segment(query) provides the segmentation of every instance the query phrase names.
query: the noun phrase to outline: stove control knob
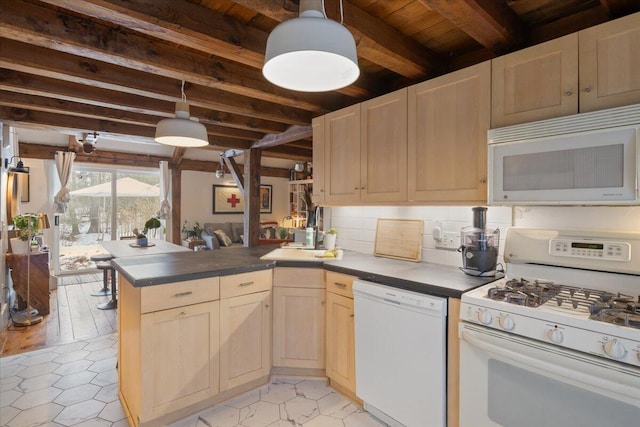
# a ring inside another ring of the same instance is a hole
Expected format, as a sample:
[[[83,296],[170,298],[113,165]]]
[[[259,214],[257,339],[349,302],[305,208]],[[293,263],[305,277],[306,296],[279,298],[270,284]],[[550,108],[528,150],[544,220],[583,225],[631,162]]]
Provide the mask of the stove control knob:
[[[501,327],[505,330],[510,331],[514,329],[515,327],[515,322],[511,316],[507,315],[503,315],[505,316],[500,317],[499,322]]]
[[[558,344],[562,343],[562,342],[564,338],[563,333],[559,330],[554,328],[554,329],[549,330],[547,334],[549,339],[554,343]]]
[[[622,359],[626,356],[627,352],[623,344],[619,343],[617,339],[613,339],[605,342],[604,347],[604,352],[609,356],[614,359]]]
[[[488,310],[484,309],[486,310],[479,310],[478,313],[478,319],[481,323],[485,325],[489,325],[491,324],[493,319],[491,314]]]

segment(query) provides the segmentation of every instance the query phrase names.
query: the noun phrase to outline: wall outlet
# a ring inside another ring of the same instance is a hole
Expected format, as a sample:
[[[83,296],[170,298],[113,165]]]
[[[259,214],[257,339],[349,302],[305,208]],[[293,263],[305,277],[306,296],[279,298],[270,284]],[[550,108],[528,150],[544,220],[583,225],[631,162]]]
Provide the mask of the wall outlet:
[[[440,241],[435,241],[435,247],[441,249],[457,250],[460,245],[460,237],[458,232],[452,232],[446,231],[441,233]]]

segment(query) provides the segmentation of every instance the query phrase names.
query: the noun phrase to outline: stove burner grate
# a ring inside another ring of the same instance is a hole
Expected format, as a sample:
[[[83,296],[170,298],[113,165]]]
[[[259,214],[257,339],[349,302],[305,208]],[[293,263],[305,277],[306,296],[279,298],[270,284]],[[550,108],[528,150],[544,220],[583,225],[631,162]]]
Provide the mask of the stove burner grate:
[[[486,298],[529,307],[538,307],[544,304],[549,304],[562,310],[583,312],[589,314],[590,319],[638,328],[640,328],[640,297],[636,298],[622,294],[558,284],[552,282],[536,280],[521,279],[509,279],[501,286],[489,288]]]
[[[609,323],[636,328],[640,328],[640,312],[613,308],[606,308],[608,309],[603,309],[596,313],[591,315],[590,318],[594,320],[603,321]]]

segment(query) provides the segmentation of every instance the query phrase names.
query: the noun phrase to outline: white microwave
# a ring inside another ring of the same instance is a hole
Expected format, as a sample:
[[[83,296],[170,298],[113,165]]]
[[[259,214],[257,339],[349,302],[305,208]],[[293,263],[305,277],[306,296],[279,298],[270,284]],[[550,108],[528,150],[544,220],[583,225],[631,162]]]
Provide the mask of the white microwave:
[[[488,134],[488,203],[495,205],[640,205],[640,104],[592,113],[588,113],[497,129],[490,130]]]

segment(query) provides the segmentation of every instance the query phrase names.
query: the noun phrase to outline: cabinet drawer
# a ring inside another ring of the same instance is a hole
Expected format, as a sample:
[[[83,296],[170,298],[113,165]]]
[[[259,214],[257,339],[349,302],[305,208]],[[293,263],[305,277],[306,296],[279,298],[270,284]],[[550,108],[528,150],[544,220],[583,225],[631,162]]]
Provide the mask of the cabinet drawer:
[[[275,267],[274,272],[273,287],[280,287],[311,288],[321,289],[325,289],[325,270],[321,268],[306,268],[284,267]]]
[[[146,313],[215,300],[220,299],[220,279],[216,277],[144,287],[141,288],[141,312]]]
[[[220,296],[222,299],[264,291],[270,290],[272,286],[273,269],[264,270],[227,276],[222,276],[220,279]]]
[[[328,271],[326,273],[326,280],[327,292],[338,294],[349,298],[353,298],[353,290],[352,288],[353,282],[357,277],[340,273]]]

